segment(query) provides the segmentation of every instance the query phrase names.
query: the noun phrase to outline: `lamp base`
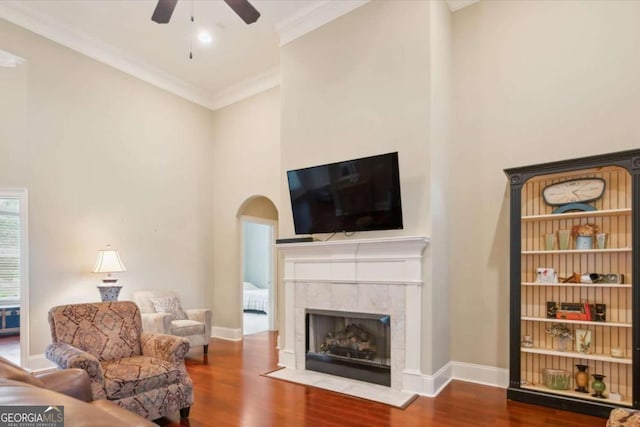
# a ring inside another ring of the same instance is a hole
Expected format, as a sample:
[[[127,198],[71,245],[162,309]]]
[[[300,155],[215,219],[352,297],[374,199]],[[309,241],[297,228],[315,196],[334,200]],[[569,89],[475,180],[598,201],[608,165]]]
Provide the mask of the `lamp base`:
[[[114,284],[110,284],[98,285],[97,287],[100,293],[102,302],[106,302],[117,301],[122,285],[117,284],[113,283]]]

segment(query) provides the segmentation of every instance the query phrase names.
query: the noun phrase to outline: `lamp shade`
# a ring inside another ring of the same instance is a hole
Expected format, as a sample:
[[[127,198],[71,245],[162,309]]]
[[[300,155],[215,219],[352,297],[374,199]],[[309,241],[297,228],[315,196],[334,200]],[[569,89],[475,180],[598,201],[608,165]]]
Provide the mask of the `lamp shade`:
[[[103,250],[99,250],[95,266],[94,267],[93,272],[97,273],[101,273],[122,272],[127,271],[125,267],[120,258],[118,251],[114,249],[111,249],[107,244],[107,249]]]

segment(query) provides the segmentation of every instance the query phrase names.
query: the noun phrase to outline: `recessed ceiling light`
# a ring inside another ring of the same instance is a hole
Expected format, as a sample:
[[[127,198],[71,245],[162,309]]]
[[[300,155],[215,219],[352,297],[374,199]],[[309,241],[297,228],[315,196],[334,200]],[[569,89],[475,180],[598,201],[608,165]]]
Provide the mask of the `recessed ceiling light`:
[[[198,35],[198,39],[201,43],[206,44],[210,44],[212,41],[213,39],[212,34],[206,31],[200,31]]]

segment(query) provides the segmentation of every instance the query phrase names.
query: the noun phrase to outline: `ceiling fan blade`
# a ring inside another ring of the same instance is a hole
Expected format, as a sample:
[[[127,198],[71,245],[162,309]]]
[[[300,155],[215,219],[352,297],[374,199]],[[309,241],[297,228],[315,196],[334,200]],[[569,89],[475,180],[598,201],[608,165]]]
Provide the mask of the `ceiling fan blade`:
[[[159,0],[151,18],[155,22],[160,24],[164,24],[169,22],[170,20],[178,0]]]
[[[250,24],[256,22],[260,16],[260,13],[250,4],[248,0],[224,0],[234,11],[246,24]]]

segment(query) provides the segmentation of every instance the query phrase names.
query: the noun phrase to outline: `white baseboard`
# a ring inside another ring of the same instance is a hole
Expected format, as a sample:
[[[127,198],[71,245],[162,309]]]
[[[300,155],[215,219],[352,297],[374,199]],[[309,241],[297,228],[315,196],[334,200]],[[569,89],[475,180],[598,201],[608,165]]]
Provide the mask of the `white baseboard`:
[[[450,383],[453,378],[453,373],[452,362],[449,362],[432,375],[423,375],[422,390],[422,395],[430,397],[435,397]]]
[[[241,341],[243,338],[242,329],[238,328],[228,328],[224,327],[212,326],[212,337],[226,340],[235,341]]]
[[[37,355],[28,356],[27,361],[27,365],[26,369],[32,372],[36,372],[40,373],[57,370],[57,366],[52,362],[48,360],[44,354]]]
[[[422,396],[434,397],[452,380],[452,371],[451,362],[449,362],[437,372],[432,375],[427,375],[415,370],[407,370],[403,371],[403,392],[409,392],[418,394]]]
[[[405,387],[403,391],[413,392],[425,397],[435,397],[453,380],[470,382],[502,388],[507,388],[509,379],[509,370],[493,367],[452,361],[446,364],[435,373],[431,375],[423,374],[417,371],[407,371],[403,372],[403,383]]]
[[[296,368],[295,359],[295,355],[294,351],[286,348],[279,351],[279,359],[278,366],[283,367],[294,369]]]
[[[458,380],[470,382],[497,387],[502,388],[507,388],[509,383],[509,370],[507,369],[459,362],[451,362],[453,369],[453,373],[452,378]]]

